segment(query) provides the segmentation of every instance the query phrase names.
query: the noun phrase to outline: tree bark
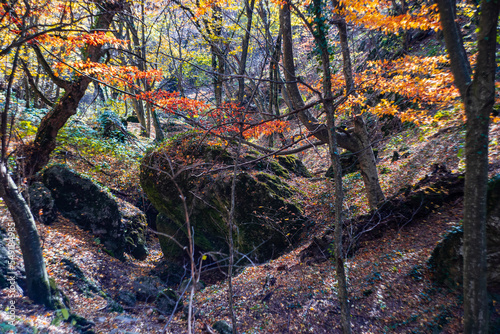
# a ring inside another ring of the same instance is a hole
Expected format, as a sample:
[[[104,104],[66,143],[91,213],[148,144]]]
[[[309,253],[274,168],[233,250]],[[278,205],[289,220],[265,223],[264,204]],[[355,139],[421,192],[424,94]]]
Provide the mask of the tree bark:
[[[298,118],[309,131],[315,134],[315,137],[324,142],[328,142],[328,129],[322,124],[311,114],[309,110],[304,110],[305,104],[303,100],[297,84],[298,80],[295,71],[291,22],[290,5],[288,1],[282,4],[280,11],[280,24],[283,46],[283,67],[287,93],[295,110],[302,110],[298,112]],[[353,147],[355,146],[355,142],[353,141]]]
[[[161,128],[161,125],[156,111],[154,110],[152,110],[153,124],[154,124],[155,132],[155,141],[160,142],[162,142],[165,138],[165,137]]]
[[[26,276],[27,296],[36,303],[44,305],[49,308],[54,308],[54,303],[42,252],[39,235],[36,226],[35,222],[28,205],[22,196],[3,163],[0,166],[0,195],[4,200],[11,215],[14,220],[16,229],[20,242],[20,246],[23,257]]]
[[[358,159],[362,176],[366,190],[370,208],[375,208],[386,199],[381,189],[376,166],[376,162],[364,119],[360,111],[359,106],[354,106],[354,134],[358,142],[359,149],[355,153]],[[344,19],[340,18],[336,23],[339,33],[341,45],[343,61],[343,69],[346,86],[346,94],[350,94],[354,89],[354,82],[350,52],[347,33],[347,25]]]
[[[136,28],[132,19],[128,17],[125,21],[127,24],[127,33],[128,39],[132,38],[133,45],[129,43],[129,62],[136,65],[141,71],[145,70],[144,58],[137,28]],[[140,135],[149,138],[150,134],[149,125],[149,121],[147,116],[147,112],[143,101],[139,99],[132,99],[132,101],[135,113],[139,121],[141,127],[140,131]],[[141,84],[141,80],[137,79],[136,83],[140,88]],[[140,90],[134,88],[133,92],[136,94],[140,93]],[[135,62],[134,58],[138,58],[139,60]]]
[[[213,43],[212,50],[213,64],[213,68],[216,73],[214,80],[214,89],[216,105],[218,107],[222,106],[223,99],[223,85],[225,69],[225,61],[220,41],[218,41]],[[213,32],[216,38],[221,38],[222,34],[222,27],[223,23],[222,16],[222,9],[218,6],[214,6],[213,11],[213,23],[214,27]]]
[[[479,22],[477,63],[472,83],[470,79],[469,63],[466,55],[460,52],[463,47],[463,42],[454,19],[454,3],[449,0],[437,0],[446,45],[450,56],[451,66],[455,81],[465,105],[466,121],[465,155],[466,167],[464,193],[464,244],[463,248],[464,262],[464,333],[488,333],[488,300],[486,280],[486,208],[488,173],[488,152],[489,118],[495,102],[496,45],[498,18],[500,10],[500,1],[482,0],[481,5],[481,12]]]
[[[467,86],[471,79],[472,70],[464,47],[460,28],[456,22],[456,18],[455,14],[456,10],[454,0],[437,0],[441,24],[446,46],[450,59],[451,69],[455,79],[455,82],[460,92],[462,99],[465,100]]]

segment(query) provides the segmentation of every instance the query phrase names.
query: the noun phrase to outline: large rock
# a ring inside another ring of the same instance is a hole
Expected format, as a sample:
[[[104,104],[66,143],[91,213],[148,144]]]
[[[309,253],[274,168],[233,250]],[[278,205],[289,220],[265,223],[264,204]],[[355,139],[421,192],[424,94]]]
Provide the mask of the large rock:
[[[434,250],[429,261],[429,266],[433,270],[435,279],[451,287],[455,287],[463,284],[463,228],[460,226],[447,233]],[[487,279],[488,289],[495,291],[500,291],[500,175],[498,175],[488,183],[488,212],[487,229],[486,233],[487,237]]]
[[[146,258],[148,254],[148,250],[146,246],[146,241],[145,234],[147,226],[146,215],[136,207],[126,201],[116,198],[118,205],[125,236],[125,251],[137,259],[142,260]]]
[[[132,282],[133,292],[135,295],[137,300],[142,301],[149,302],[155,300],[159,293],[164,288],[164,284],[158,277],[154,276],[143,276],[137,278]]]
[[[147,255],[144,233],[146,228],[146,216],[136,208],[122,200],[116,198],[87,178],[82,176],[62,165],[55,165],[48,168],[43,175],[44,184],[50,189],[56,205],[60,212],[67,218],[73,221],[84,229],[89,230],[100,240],[111,254],[119,259],[123,259],[123,253],[127,252],[139,259],[144,259]]]
[[[182,301],[175,291],[169,288],[161,290],[156,299],[155,303],[157,310],[161,313],[165,315],[169,315],[175,312],[179,311],[183,309],[183,303]]]
[[[296,157],[291,155],[286,155],[288,156],[278,156],[277,159],[278,163],[286,169],[291,172],[298,176],[309,178],[312,176],[311,174],[302,162],[302,161],[297,158]]]
[[[97,283],[90,278],[88,278],[85,274],[80,268],[77,263],[72,260],[68,258],[63,258],[61,261],[62,266],[68,273],[68,279],[72,281],[72,285],[78,290],[86,295],[92,292],[103,297],[106,297],[106,295],[98,285]]]
[[[31,211],[35,219],[40,222],[48,225],[54,221],[56,217],[56,211],[54,205],[54,200],[50,191],[43,183],[39,182],[35,182],[29,187],[28,192],[29,196],[28,201]]]
[[[9,274],[10,270],[9,269],[9,262],[11,261],[7,247],[5,243],[7,238],[6,238],[6,232],[0,227],[0,290],[6,288],[10,285],[8,280],[10,275]]]
[[[177,138],[146,154],[141,167],[141,184],[148,197],[160,213],[157,219],[157,231],[173,237],[183,246],[187,245],[185,217],[181,196],[185,196],[190,222],[194,229],[194,239],[197,250],[201,252],[220,252],[228,254],[228,216],[231,200],[232,168],[227,166],[234,161],[227,150],[214,145],[200,144],[200,136],[189,134]],[[262,262],[278,256],[291,244],[296,242],[302,229],[306,222],[299,204],[295,203],[292,198],[297,191],[272,173],[278,163],[268,160],[259,160],[257,166],[259,170],[266,168],[266,172],[256,172],[245,164],[245,171],[239,172],[236,178],[235,233],[234,240],[239,253],[248,254],[252,260]],[[167,237],[160,235],[160,241],[163,253],[168,259],[181,256],[186,253],[178,244]],[[171,167],[176,174],[175,182],[183,194],[178,191],[171,177]],[[218,172],[209,172],[216,168]]]

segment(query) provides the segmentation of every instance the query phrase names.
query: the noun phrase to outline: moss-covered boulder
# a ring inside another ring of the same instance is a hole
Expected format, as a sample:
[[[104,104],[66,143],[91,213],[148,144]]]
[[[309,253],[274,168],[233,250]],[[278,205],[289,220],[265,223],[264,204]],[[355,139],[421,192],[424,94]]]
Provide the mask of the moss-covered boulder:
[[[146,219],[144,214],[130,204],[116,198],[87,178],[62,165],[54,165],[45,170],[43,176],[44,184],[51,192],[57,208],[63,216],[73,221],[85,230],[90,230],[103,244],[110,253],[119,259],[123,259],[123,253],[127,252],[139,259],[144,259],[147,255],[144,235],[146,227]]]
[[[136,207],[129,203],[121,199],[115,198],[117,202],[121,218],[121,223],[124,229],[125,243],[125,252],[130,253],[135,259],[143,260],[148,256],[148,250],[146,244],[145,234],[147,226],[147,222],[146,215]]]
[[[50,191],[43,183],[39,182],[35,182],[31,184],[28,190],[28,202],[32,213],[35,219],[40,222],[46,224],[50,224],[55,220],[56,216],[56,211],[54,205],[54,200]]]
[[[429,261],[429,266],[433,270],[435,279],[440,282],[444,283],[450,287],[456,287],[462,285],[463,269],[463,228],[460,226],[447,233],[434,250]],[[489,290],[500,291],[500,175],[498,175],[488,183],[488,212],[487,229],[486,233],[487,237],[487,282]]]
[[[186,253],[180,246],[187,246],[186,222],[182,198],[184,196],[189,212],[189,220],[194,229],[194,239],[197,250],[201,252],[215,252],[228,253],[228,219],[231,203],[232,167],[227,165],[234,163],[229,149],[201,142],[202,137],[195,134],[186,134],[170,141],[145,155],[140,172],[141,184],[148,197],[160,213],[157,219],[157,228],[160,233],[160,243],[165,257],[173,259]],[[244,171],[240,171],[236,177],[235,200],[235,219],[234,238],[237,249],[242,254],[248,254],[252,260],[262,262],[278,256],[290,245],[297,241],[300,233],[306,222],[299,205],[293,201],[296,190],[284,182],[269,169],[265,172],[252,170],[247,163]],[[271,166],[275,161],[263,159],[256,162],[256,170],[262,170],[261,166]],[[244,156],[241,162],[246,162],[248,157]],[[175,241],[165,235],[174,237]]]
[[[155,301],[156,308],[161,314],[168,315],[173,314],[171,313],[177,312],[183,309],[183,302],[179,296],[172,288],[167,288],[160,291]]]
[[[273,174],[286,179],[290,178],[290,174],[297,176],[309,178],[311,174],[302,162],[302,161],[293,155],[279,156],[275,159],[263,159],[258,152],[252,150],[246,154],[243,162],[246,163],[242,167],[243,170],[247,170],[260,171]],[[232,158],[230,158],[229,163],[232,163]]]
[[[305,177],[306,178],[310,178],[311,174],[302,162],[301,160],[296,157],[292,155],[288,155],[286,156],[278,156],[277,159],[278,163],[290,172],[294,173],[297,176]]]

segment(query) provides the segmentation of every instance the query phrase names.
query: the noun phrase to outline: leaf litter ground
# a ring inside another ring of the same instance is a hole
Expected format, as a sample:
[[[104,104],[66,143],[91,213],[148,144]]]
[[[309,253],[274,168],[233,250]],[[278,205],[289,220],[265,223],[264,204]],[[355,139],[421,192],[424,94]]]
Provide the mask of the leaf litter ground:
[[[436,209],[431,215],[396,230],[387,231],[381,238],[365,242],[355,255],[346,261],[354,333],[462,333],[462,309],[460,292],[434,283],[426,266],[430,254],[445,232],[458,224],[462,218],[462,198]],[[307,214],[315,220],[315,228],[306,236],[304,244],[269,263],[241,268],[234,280],[235,308],[240,333],[340,333],[340,311],[336,296],[337,283],[332,262],[324,261],[319,263],[301,260],[300,253],[314,236],[320,236],[331,224],[331,208],[332,195],[327,180],[318,175],[326,164],[327,153],[322,148],[301,157],[318,176],[309,180],[297,178],[294,182],[302,191]],[[128,258],[126,262],[121,262],[109,256],[89,233],[80,229],[61,216],[51,227],[37,224],[42,238],[45,258],[49,274],[70,299],[72,311],[94,322],[96,333],[186,333],[186,321],[181,312],[176,314],[165,331],[166,319],[155,311],[151,304],[139,303],[133,308],[125,308],[125,313],[109,312],[106,299],[96,293],[83,292],[76,287],[70,274],[63,267],[61,260],[70,259],[80,267],[87,277],[111,297],[115,297],[119,288],[128,287],[135,278],[146,275],[161,262],[161,252],[154,236],[149,237],[150,256],[143,262]],[[460,144],[463,140],[463,132],[459,126],[453,126],[437,131],[425,133],[409,130],[387,139],[379,159],[382,186],[388,197],[394,194],[402,187],[413,184],[423,177],[433,163],[445,164],[451,171],[458,172],[463,169]],[[65,322],[53,325],[56,314],[32,303],[19,293],[15,296],[16,308],[15,324],[18,333],[71,333],[75,330]],[[209,286],[196,294],[194,307],[201,312],[196,324],[198,333],[219,319],[229,321],[226,282],[220,282]],[[350,215],[367,212],[361,179],[355,174],[345,177],[346,199],[346,210]],[[500,125],[494,124],[491,131],[490,160],[490,176],[500,173],[498,138],[500,133]],[[0,321],[6,321],[7,294],[4,289],[0,294]],[[409,157],[392,162],[393,150],[406,150],[410,153]],[[0,210],[2,226],[11,219],[4,205]],[[15,254],[15,261],[22,265],[21,254],[18,248]]]

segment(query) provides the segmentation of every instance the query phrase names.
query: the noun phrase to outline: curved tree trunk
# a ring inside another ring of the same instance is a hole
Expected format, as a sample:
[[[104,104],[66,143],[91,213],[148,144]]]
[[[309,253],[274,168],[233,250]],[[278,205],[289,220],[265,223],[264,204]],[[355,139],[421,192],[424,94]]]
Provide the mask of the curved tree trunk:
[[[76,113],[79,103],[92,79],[90,77],[83,76],[73,81],[66,81],[53,75],[52,71],[35,44],[34,49],[52,80],[61,87],[65,89],[65,93],[50,111],[43,118],[38,129],[35,139],[31,147],[26,148],[25,153],[27,155],[26,160],[25,171],[27,176],[34,174],[43,168],[49,160],[50,155],[56,146],[56,139],[58,132],[66,123],[68,119]],[[116,13],[124,9],[124,0],[116,1],[109,0],[100,2],[101,13],[99,14],[93,27],[96,31],[107,31]],[[102,45],[92,45],[88,44],[84,51],[85,58],[93,62],[97,62],[101,57]]]
[[[12,64],[12,68],[6,92],[5,106],[1,116],[1,149],[0,172],[0,196],[5,202],[9,211],[15,222],[15,229],[18,234],[25,267],[27,288],[27,295],[35,302],[53,309],[54,303],[42,253],[38,232],[32,215],[28,205],[20,193],[7,168],[7,123],[12,85],[15,74],[19,53],[18,47]]]
[[[26,164],[24,170],[25,175],[29,177],[40,170],[48,163],[51,152],[56,148],[56,139],[58,132],[66,123],[69,118],[75,114],[80,100],[84,96],[86,89],[91,81],[89,78],[83,77],[67,88],[63,96],[49,112],[43,118],[39,127],[32,147],[27,148],[27,153]]]
[[[16,229],[20,242],[20,246],[23,257],[26,276],[27,294],[29,298],[38,304],[42,304],[49,308],[54,308],[54,302],[42,253],[39,235],[36,227],[35,222],[28,205],[20,193],[17,187],[9,174],[4,164],[0,165],[0,195],[4,200],[11,215],[14,220]]]
[[[0,164],[0,195],[4,200],[15,222],[16,230],[19,237],[26,275],[28,297],[36,303],[52,308],[59,306],[51,289],[43,257],[39,236],[34,219],[28,206],[8,172],[5,159],[6,147],[5,143],[8,102],[6,101],[5,111],[2,116],[2,160]],[[70,117],[75,114],[79,103],[91,81],[89,77],[81,77],[73,81],[66,81],[55,76],[37,46],[33,47],[42,65],[55,84],[65,89],[65,93],[54,106],[50,112],[42,119],[33,144],[23,149],[26,155],[25,176],[29,177],[45,166],[49,160],[50,154],[56,146],[56,138],[59,131]],[[107,30],[116,12],[123,8],[123,1],[107,1],[99,4],[102,12],[97,19],[93,29]],[[85,57],[91,61],[98,61],[101,56],[101,46],[88,45],[84,51]],[[10,88],[6,94],[9,98]]]

